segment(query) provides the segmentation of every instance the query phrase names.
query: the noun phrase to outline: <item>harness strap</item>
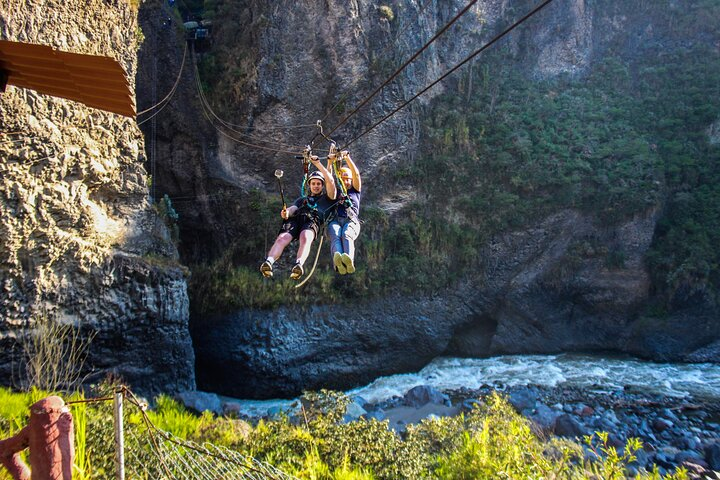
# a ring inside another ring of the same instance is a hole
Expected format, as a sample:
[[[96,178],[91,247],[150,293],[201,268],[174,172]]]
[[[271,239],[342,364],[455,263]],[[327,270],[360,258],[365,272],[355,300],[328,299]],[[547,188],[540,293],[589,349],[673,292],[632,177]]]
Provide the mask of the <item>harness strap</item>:
[[[309,172],[310,159],[312,152],[311,148],[308,144],[305,148],[303,152],[303,178],[301,186],[301,195],[306,198],[307,195],[307,187]]]

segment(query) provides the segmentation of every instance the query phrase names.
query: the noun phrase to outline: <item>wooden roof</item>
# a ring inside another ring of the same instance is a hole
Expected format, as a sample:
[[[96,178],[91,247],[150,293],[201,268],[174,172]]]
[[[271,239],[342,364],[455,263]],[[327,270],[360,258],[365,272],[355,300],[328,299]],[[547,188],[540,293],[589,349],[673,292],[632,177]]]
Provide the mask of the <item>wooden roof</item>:
[[[89,106],[131,117],[135,117],[135,105],[124,70],[117,61],[109,57],[77,54],[56,50],[48,46],[0,40],[0,69],[4,70],[8,76],[7,83],[14,86],[32,89],[41,93],[81,102]]]

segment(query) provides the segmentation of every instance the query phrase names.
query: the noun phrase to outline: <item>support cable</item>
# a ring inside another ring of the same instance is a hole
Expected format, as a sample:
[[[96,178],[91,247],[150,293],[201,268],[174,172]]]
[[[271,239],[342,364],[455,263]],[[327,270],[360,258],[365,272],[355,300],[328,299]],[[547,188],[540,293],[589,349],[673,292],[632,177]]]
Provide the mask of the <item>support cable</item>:
[[[495,37],[487,43],[467,57],[454,67],[415,95],[371,126],[362,133],[351,140],[344,145],[341,150],[347,149],[352,144],[364,136],[403,108],[433,87],[461,67],[502,38],[554,0],[546,0],[531,11]]]
[[[422,47],[417,51],[402,65],[382,84],[378,87],[351,112],[347,115],[332,129],[326,134],[329,136],[341,126],[345,123],[359,110],[366,104],[379,92],[395,78],[411,63],[434,42],[443,34],[479,0],[471,0],[452,20],[443,27]]]
[[[154,109],[162,104],[167,101],[169,103],[170,98],[172,97],[176,90],[180,81],[184,67],[185,62],[187,53],[187,42],[185,46],[182,60],[179,73],[171,89],[167,95],[161,100],[154,105],[136,114],[137,116],[142,115]],[[156,114],[164,108],[168,104],[164,104],[159,111],[154,114]],[[149,119],[146,119],[140,124]]]
[[[329,116],[332,112],[336,110],[341,103],[345,100],[352,90],[347,89],[335,105],[329,109],[325,115],[320,121],[320,123],[324,122]],[[385,48],[377,57],[383,57],[394,46],[394,42],[390,42]],[[422,16],[426,8],[433,0],[427,0],[423,5],[418,12],[418,19]],[[310,143],[311,146],[316,137],[317,139],[317,133]]]
[[[202,108],[205,116],[214,128],[222,134],[235,142],[251,147],[273,151],[280,153],[288,153],[294,155],[299,154],[297,153],[303,149],[294,145],[288,145],[279,143],[263,138],[259,138],[239,131],[229,127],[227,123],[214,112],[210,106],[204,94],[195,58],[194,49],[192,49],[191,53],[193,60],[195,74],[195,78]],[[282,150],[246,142],[239,139],[227,133],[216,125],[215,119],[223,127],[228,130],[243,137],[247,137],[253,140],[263,142],[274,143],[288,149],[288,150]],[[292,148],[297,148],[297,150],[289,150]]]

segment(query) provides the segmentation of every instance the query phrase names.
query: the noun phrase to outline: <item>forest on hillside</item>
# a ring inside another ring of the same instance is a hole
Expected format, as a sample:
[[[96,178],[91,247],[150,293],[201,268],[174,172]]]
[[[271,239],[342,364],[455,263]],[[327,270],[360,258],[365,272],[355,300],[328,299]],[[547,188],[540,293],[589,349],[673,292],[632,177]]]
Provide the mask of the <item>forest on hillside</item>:
[[[576,209],[594,217],[600,226],[617,224],[639,215],[657,214],[660,218],[645,262],[654,282],[646,315],[660,316],[700,299],[714,303],[720,286],[718,245],[720,238],[720,174],[717,123],[720,116],[720,56],[711,36],[720,29],[720,3],[706,0],[678,10],[670,1],[637,6],[664,34],[666,39],[633,51],[627,47],[633,32],[615,35],[582,74],[537,79],[510,46],[499,44],[445,82],[445,92],[421,110],[421,154],[388,171],[382,188],[411,187],[417,192],[416,200],[394,216],[370,203],[363,204],[364,223],[358,255],[362,260],[354,277],[338,278],[322,267],[303,293],[292,292],[290,281],[264,285],[252,266],[276,227],[277,195],[258,190],[251,193],[245,225],[265,236],[248,234],[233,243],[215,262],[192,265],[191,294],[196,312],[227,311],[245,307],[271,307],[286,303],[332,302],[404,292],[435,291],[483,268],[477,253],[495,234],[529,228],[539,219],[564,209]],[[235,82],[245,83],[248,77],[224,59],[220,46],[202,58],[201,71],[209,96],[218,95]],[[571,272],[574,258],[601,258],[610,269],[623,267],[627,253],[590,242],[574,245],[565,263]],[[231,7],[223,2],[182,1],[177,3],[186,17],[223,18]],[[379,81],[394,68],[390,60],[376,64],[373,81]],[[530,2],[522,2],[505,13],[508,22]]]

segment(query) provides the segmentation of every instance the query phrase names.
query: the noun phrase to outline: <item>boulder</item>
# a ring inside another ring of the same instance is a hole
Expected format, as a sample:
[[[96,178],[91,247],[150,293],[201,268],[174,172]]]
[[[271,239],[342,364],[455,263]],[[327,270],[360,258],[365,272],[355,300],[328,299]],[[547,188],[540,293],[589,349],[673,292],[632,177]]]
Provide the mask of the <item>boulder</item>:
[[[223,406],[221,400],[216,394],[199,391],[185,391],[177,394],[176,399],[182,403],[186,407],[199,413],[206,411],[210,411],[214,414],[219,415],[223,414]]]
[[[444,394],[433,387],[425,385],[421,385],[411,388],[404,396],[404,401],[405,405],[418,408],[429,403],[441,405],[444,405],[448,399],[447,395]]]
[[[539,398],[539,394],[536,390],[528,388],[524,388],[509,394],[508,400],[513,407],[519,412],[522,412],[526,410],[532,410],[534,409]]]
[[[710,469],[720,471],[720,442],[713,442],[705,447],[704,454],[704,458],[710,468]]]
[[[569,438],[581,438],[588,433],[587,432],[580,422],[577,421],[573,416],[566,414],[562,414],[556,418],[554,433],[557,435]]]
[[[368,412],[361,406],[357,402],[353,402],[349,404],[343,417],[343,423],[348,423],[356,420],[362,416],[367,415]]]
[[[222,404],[223,411],[223,415],[231,417],[235,417],[239,416],[242,409],[241,405],[236,402],[226,402]]]
[[[540,403],[536,407],[534,412],[529,417],[536,426],[544,433],[552,433],[555,429],[557,419],[560,414],[544,404]]]

